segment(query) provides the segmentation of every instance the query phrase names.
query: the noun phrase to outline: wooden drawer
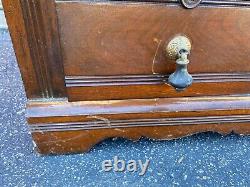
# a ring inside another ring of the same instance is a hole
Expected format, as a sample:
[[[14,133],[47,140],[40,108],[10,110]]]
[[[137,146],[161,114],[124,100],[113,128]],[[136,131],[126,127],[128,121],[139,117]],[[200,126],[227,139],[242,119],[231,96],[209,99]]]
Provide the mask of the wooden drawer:
[[[243,94],[250,92],[250,44],[250,20],[245,18],[250,16],[250,9],[246,8],[239,9],[235,8],[201,7],[191,10],[187,10],[177,6],[168,6],[152,4],[122,3],[104,3],[73,2],[69,3],[57,3],[57,9],[65,75],[68,96],[70,101],[85,100],[123,99],[140,98],[196,96]],[[166,45],[168,41],[178,34],[186,35],[192,41],[192,47],[188,69],[194,80],[194,84],[184,91],[178,93],[167,81],[167,77],[175,71],[175,62],[166,57]]]

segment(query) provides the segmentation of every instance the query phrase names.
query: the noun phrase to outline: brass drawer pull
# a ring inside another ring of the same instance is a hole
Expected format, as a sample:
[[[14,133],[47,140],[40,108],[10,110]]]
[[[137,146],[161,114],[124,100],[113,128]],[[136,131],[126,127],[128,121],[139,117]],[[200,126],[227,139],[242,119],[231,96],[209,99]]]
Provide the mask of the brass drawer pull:
[[[177,91],[181,91],[191,85],[193,80],[192,76],[188,73],[187,66],[189,64],[188,55],[190,54],[191,48],[191,43],[189,39],[185,36],[177,36],[170,41],[167,46],[167,53],[169,58],[171,59],[175,59],[176,61],[176,68],[175,72],[170,75],[168,79],[168,83],[174,87]]]

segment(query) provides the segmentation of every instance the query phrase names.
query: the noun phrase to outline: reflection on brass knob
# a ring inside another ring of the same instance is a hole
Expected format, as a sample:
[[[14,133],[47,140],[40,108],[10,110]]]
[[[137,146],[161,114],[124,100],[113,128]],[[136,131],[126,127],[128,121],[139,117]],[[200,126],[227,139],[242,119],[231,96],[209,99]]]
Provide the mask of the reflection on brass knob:
[[[168,79],[168,83],[174,87],[177,91],[181,91],[191,85],[193,80],[191,75],[188,73],[187,66],[189,62],[188,57],[190,53],[191,49],[191,43],[189,39],[185,36],[177,36],[170,41],[167,46],[167,53],[169,58],[171,59],[175,59],[176,61],[176,68],[175,72],[170,75]]]

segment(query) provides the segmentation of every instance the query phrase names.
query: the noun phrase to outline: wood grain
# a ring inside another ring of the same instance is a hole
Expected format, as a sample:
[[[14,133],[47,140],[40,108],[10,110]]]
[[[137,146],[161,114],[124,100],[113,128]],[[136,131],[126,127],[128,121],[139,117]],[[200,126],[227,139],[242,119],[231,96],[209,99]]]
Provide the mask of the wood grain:
[[[41,0],[37,1],[33,0],[4,0],[3,2],[4,8],[12,39],[24,82],[27,95],[29,99],[46,98],[60,98],[66,96],[63,70],[59,37],[56,11],[55,6],[55,2],[50,0]]]
[[[202,125],[206,125],[215,124],[222,125],[226,123],[230,124],[235,123],[239,124],[242,123],[250,123],[250,115],[232,115],[228,116],[217,116],[189,117],[161,118],[153,119],[155,118],[139,119],[131,119],[115,120],[111,120],[104,118],[96,117],[101,121],[95,121],[83,122],[79,121],[73,122],[67,122],[48,124],[42,123],[34,124],[30,126],[30,130],[32,133],[37,132],[55,132],[68,131],[91,130],[99,129],[120,128],[145,127],[156,126],[154,127],[167,126],[177,126],[198,125],[196,124]]]
[[[74,1],[57,2],[53,0],[4,0],[3,4],[16,54],[23,79],[28,99],[27,110],[27,120],[38,151],[43,154],[49,154],[76,153],[90,150],[97,143],[105,139],[113,137],[120,137],[137,140],[143,137],[160,140],[177,138],[201,132],[210,131],[226,134],[233,132],[240,134],[250,134],[250,85],[249,77],[250,67],[249,63],[250,19],[250,8],[231,8],[202,7],[191,10],[187,10],[175,5],[168,6],[161,3],[96,2]],[[194,84],[183,92],[177,92],[166,83],[167,78],[175,69],[175,64],[166,58],[164,48],[165,44],[176,34],[186,34],[192,41],[193,47],[190,57],[189,70],[194,77]],[[233,5],[248,6],[248,2],[235,1]],[[227,4],[231,6],[230,1],[223,1]],[[210,2],[203,0],[204,5]],[[215,5],[219,1],[213,1]]]
[[[121,137],[133,140],[137,140],[143,137],[162,140],[167,139],[172,139],[190,135],[201,132],[211,131],[226,134],[233,132],[240,134],[250,134],[250,97],[209,97],[207,98],[190,98],[156,99],[133,100],[78,102],[73,103],[62,102],[54,103],[56,102],[46,103],[30,102],[28,106],[27,115],[31,132],[37,146],[39,152],[43,154],[56,154],[82,152],[87,151],[102,140],[113,137]]]
[[[42,154],[59,154],[80,153],[89,151],[93,146],[108,138],[119,137],[128,139],[134,141],[136,141],[143,137],[146,137],[155,140],[169,140],[192,135],[197,133],[210,131],[213,132],[217,132],[223,135],[226,135],[232,132],[243,135],[250,135],[250,123],[244,123],[236,125],[226,123],[222,125],[215,124],[205,125],[200,125],[174,126],[150,127],[122,128],[124,129],[116,128],[118,129],[109,129],[103,130],[103,129],[79,131],[63,132],[38,132],[31,134],[36,144],[37,151]]]
[[[197,8],[190,11],[176,6],[171,7],[152,4],[106,3],[101,3],[74,2],[70,3],[57,3],[57,8],[64,64],[66,76],[128,75],[135,74],[169,74],[173,72],[175,68],[175,63],[167,59],[165,51],[165,44],[173,37],[178,34],[182,34],[186,35],[191,39],[193,47],[191,51],[189,69],[190,73],[207,73],[246,72],[250,71],[249,61],[250,57],[249,55],[250,47],[247,42],[250,41],[250,18],[250,9],[246,8],[237,9],[235,8]]]
[[[64,3],[57,3],[57,9],[59,20],[59,29],[61,40],[67,90],[69,101],[117,99],[150,98],[225,95],[246,94],[250,92],[250,84],[248,74],[250,70],[250,58],[248,41],[250,41],[250,18],[250,9],[200,7],[190,11],[177,6],[165,6],[158,4],[116,3],[98,3],[78,2]],[[165,47],[167,42],[177,34],[187,35],[192,41],[192,47],[188,69],[194,77],[194,84],[182,92],[176,92],[167,82],[167,76],[175,71],[175,63],[166,57]],[[163,76],[162,81],[159,79]]]
[[[246,94],[250,92],[249,81],[250,81],[250,77],[248,73],[212,73],[208,74],[193,74],[193,85],[181,92],[177,92],[173,87],[167,83],[168,75],[131,75],[109,76],[68,76],[65,78],[69,101],[92,100],[119,99],[128,99],[151,98],[175,97],[198,96],[224,95],[241,94]]]
[[[227,7],[250,7],[250,1],[248,0],[205,0],[201,1],[199,6],[211,6],[220,7],[218,6]],[[179,5],[181,4],[180,1],[176,0],[127,0],[130,2],[137,3],[135,2],[146,3],[158,3],[162,5]],[[122,1],[120,0],[99,0],[94,2],[110,2],[114,3],[115,2],[119,3]],[[76,0],[56,0],[56,2],[66,2],[64,1],[71,2],[76,2]],[[84,1],[93,2],[92,0],[78,0],[78,2]]]
[[[250,106],[250,97],[244,96],[233,97],[233,96],[220,96],[216,97],[197,97],[175,98],[142,99],[120,100],[92,101],[70,102],[63,101],[53,102],[42,102],[34,101],[28,102],[27,107],[27,111],[26,115],[30,123],[38,123],[38,121],[32,121],[39,117],[39,121],[43,118],[52,117],[83,116],[90,116],[110,114],[124,114],[128,115],[132,113],[135,114],[142,114],[146,113],[150,115],[156,115],[159,113],[166,112],[166,115],[175,114],[175,115],[179,114],[183,115],[183,111],[184,112],[200,111],[198,113],[206,111],[217,111],[218,114],[220,110],[225,111],[227,110],[233,114],[239,114],[237,113],[232,113],[236,110],[243,109],[248,113]],[[49,121],[45,122],[42,123],[49,123]]]
[[[31,52],[29,49],[28,35],[26,31],[25,23],[23,17],[23,12],[21,2],[18,0],[13,0],[11,1],[5,0],[2,1],[4,8],[4,10],[8,25],[8,29],[9,29],[13,44],[16,56],[17,56],[18,63],[22,76],[25,87],[25,89],[27,97],[31,98],[35,97],[41,97],[41,89],[38,82],[40,80],[37,77],[35,70],[33,66],[33,61]]]
[[[94,87],[103,86],[113,86],[132,85],[136,85],[159,84],[163,84],[167,83],[167,82],[169,75],[164,75],[158,74],[156,75],[131,75],[109,76],[66,76],[65,79],[66,87],[83,87],[90,86]],[[211,73],[209,74],[192,74],[193,80],[193,82],[201,83],[205,83],[234,82],[249,82],[250,80],[250,74],[248,73]]]
[[[76,101],[87,100],[91,101],[98,100],[125,99],[142,99],[162,98],[185,97],[195,97],[208,96],[231,95],[245,95],[249,93],[250,89],[249,82],[222,82],[216,83],[218,82],[210,83],[212,82],[205,83],[194,83],[189,87],[183,91],[177,92],[173,87],[168,84],[145,84],[137,85],[101,86],[95,87],[91,86],[81,87],[67,87],[68,98],[70,102]]]

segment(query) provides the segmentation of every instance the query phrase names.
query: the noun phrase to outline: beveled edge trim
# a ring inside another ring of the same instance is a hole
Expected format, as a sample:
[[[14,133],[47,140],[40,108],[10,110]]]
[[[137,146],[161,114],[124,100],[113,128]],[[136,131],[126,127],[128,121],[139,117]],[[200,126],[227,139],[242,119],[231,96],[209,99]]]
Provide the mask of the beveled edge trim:
[[[221,125],[227,123],[250,123],[250,115],[234,115],[232,116],[211,116],[197,117],[167,118],[145,119],[138,119],[116,120],[101,120],[97,121],[79,122],[60,123],[42,124],[44,123],[30,125],[29,128],[31,132],[46,132],[63,131],[67,131],[90,130],[98,129],[117,128],[128,128],[135,127],[166,126],[170,126],[191,125],[195,125],[200,124],[198,125],[216,124]]]
[[[177,0],[136,0],[138,1],[132,0],[127,0],[123,1],[119,0],[111,0],[113,1],[107,0],[101,0],[93,2],[94,1],[86,0],[68,0],[64,1],[56,0],[56,3],[80,3],[82,2],[91,4],[110,3],[129,3],[133,4],[138,3],[156,3],[170,5],[181,5],[181,3]],[[207,6],[215,6],[221,7],[219,6],[226,7],[250,7],[250,1],[236,0],[237,1],[223,0],[204,0],[198,5]]]
[[[219,1],[221,0],[204,0],[200,3],[206,5],[212,5],[227,6],[237,6],[235,7],[240,6],[250,6],[250,1],[235,1],[223,0]]]
[[[30,101],[27,103],[26,118],[33,118],[73,116],[88,116],[108,114],[125,114],[148,113],[155,113],[168,112],[166,113],[175,112],[173,113],[180,112],[202,111],[213,110],[225,110],[250,109],[250,96],[215,96],[211,97],[193,97],[171,98],[140,99],[116,100],[94,101],[88,101],[68,102],[64,101],[52,102],[46,102]]]
[[[108,86],[112,86],[133,85],[139,85],[162,84],[166,84],[168,79],[169,75],[154,74],[156,75],[150,74],[152,75],[128,75],[100,76],[65,76],[65,79],[66,87],[85,87]],[[199,74],[192,74],[194,80],[194,84],[195,82],[202,83],[208,83],[231,82],[250,82],[250,73],[203,73]]]

